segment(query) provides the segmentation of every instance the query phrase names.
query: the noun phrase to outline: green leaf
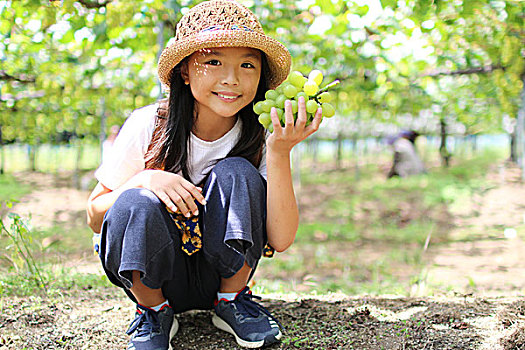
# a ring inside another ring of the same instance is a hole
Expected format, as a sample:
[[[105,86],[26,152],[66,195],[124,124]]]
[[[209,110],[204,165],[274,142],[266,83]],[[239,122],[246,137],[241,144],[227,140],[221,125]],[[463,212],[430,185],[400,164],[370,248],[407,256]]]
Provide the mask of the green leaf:
[[[428,0],[417,0],[414,7],[414,14],[418,17],[423,18],[421,19],[426,19],[431,8],[432,2]]]
[[[472,16],[474,13],[474,9],[476,6],[476,2],[480,2],[479,1],[469,0],[463,0],[463,2],[461,14],[462,16],[467,17]]]
[[[357,7],[357,10],[356,8],[355,13],[361,17],[365,16],[368,12],[369,11],[369,7],[368,5],[364,5],[364,6]]]
[[[388,7],[395,10],[397,7],[397,0],[381,0],[381,4],[383,8]]]

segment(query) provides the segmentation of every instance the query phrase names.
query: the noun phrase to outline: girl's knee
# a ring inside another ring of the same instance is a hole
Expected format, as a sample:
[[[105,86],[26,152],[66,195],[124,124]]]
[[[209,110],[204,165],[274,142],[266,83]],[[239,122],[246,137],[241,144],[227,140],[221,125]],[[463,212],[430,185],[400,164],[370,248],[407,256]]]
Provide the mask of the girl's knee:
[[[221,160],[214,167],[212,171],[212,177],[217,178],[223,180],[227,180],[242,179],[250,182],[251,183],[257,183],[262,184],[262,177],[258,171],[249,161],[244,158],[240,157],[232,157]]]
[[[146,225],[152,221],[157,221],[162,220],[165,216],[169,215],[164,205],[152,191],[146,189],[134,188],[125,191],[120,195],[106,214],[103,223],[112,227],[111,231],[125,231],[131,220],[136,225],[139,223]]]

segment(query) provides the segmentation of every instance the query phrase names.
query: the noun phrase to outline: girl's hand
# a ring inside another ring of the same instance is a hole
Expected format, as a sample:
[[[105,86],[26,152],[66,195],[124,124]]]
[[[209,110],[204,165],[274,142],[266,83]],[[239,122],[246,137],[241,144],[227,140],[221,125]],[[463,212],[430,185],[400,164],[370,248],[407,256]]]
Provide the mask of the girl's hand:
[[[179,175],[160,170],[145,170],[139,173],[141,187],[151,190],[171,211],[176,212],[178,210],[187,217],[193,215],[197,216],[199,213],[195,200],[205,206],[206,201],[202,194],[202,189],[194,185]]]
[[[289,153],[294,146],[318,130],[320,124],[322,119],[322,109],[319,107],[311,124],[306,127],[307,116],[306,111],[305,100],[303,97],[299,97],[298,106],[298,114],[297,119],[294,123],[291,101],[287,100],[285,103],[285,123],[284,127],[281,126],[280,121],[275,108],[272,108],[271,113],[271,117],[274,130],[270,137],[267,140],[267,147],[273,151],[285,153]]]

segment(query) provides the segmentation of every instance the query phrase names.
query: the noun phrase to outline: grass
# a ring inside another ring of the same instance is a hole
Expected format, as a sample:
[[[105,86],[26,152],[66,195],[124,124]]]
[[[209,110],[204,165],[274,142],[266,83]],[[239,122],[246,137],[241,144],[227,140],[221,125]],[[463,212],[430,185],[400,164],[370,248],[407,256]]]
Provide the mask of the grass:
[[[110,288],[112,285],[105,275],[95,274],[90,274],[74,272],[73,269],[64,268],[56,265],[40,265],[43,272],[43,277],[47,285],[47,292],[43,294],[42,290],[29,281],[28,275],[8,271],[5,275],[0,278],[0,297],[13,295],[22,296],[42,295],[53,296],[59,295],[62,293],[73,293],[76,291],[100,288]]]
[[[321,231],[330,238],[339,238],[344,240],[371,239],[389,240],[403,242],[423,243],[427,235],[418,233],[436,229],[436,222],[449,219],[438,215],[454,212],[455,207],[472,206],[475,195],[483,193],[494,186],[484,178],[491,164],[503,157],[498,152],[488,151],[473,159],[457,159],[455,165],[448,169],[439,167],[431,169],[429,173],[404,179],[396,178],[386,180],[372,164],[361,170],[363,176],[357,182],[347,169],[326,173],[302,173],[303,187],[316,187],[323,185],[331,187],[333,192],[318,202],[325,220],[316,220],[312,223],[309,217],[304,217],[298,235],[298,240],[310,239]]]
[[[27,194],[31,192],[30,186],[22,184],[16,181],[15,177],[9,174],[2,174],[0,177],[0,203],[5,203],[6,201],[13,202],[19,200],[22,196]]]
[[[45,230],[30,229],[26,231],[22,228],[9,225],[5,228],[13,234],[7,236],[4,231],[0,239],[0,291],[0,295],[13,295],[27,296],[37,294],[53,295],[58,293],[105,287],[109,288],[110,284],[106,277],[95,273],[80,273],[76,271],[72,262],[77,259],[80,252],[91,252],[91,233],[87,227],[79,227],[67,230],[60,226],[55,226]],[[27,247],[26,249],[16,249],[18,246]]]
[[[22,226],[13,225],[13,218],[18,218],[14,213],[9,217],[1,218],[2,222],[12,235],[8,236],[6,231],[2,231],[0,235],[0,297],[4,295],[16,295],[27,296],[37,294],[53,294],[70,291],[104,287],[108,287],[110,284],[106,277],[98,274],[77,273],[74,268],[64,267],[65,263],[82,252],[89,252],[91,248],[91,232],[86,225],[69,227],[57,225],[44,229],[31,227],[31,218],[20,218],[27,228],[27,233]],[[31,188],[16,181],[13,176],[6,174],[0,176],[0,201],[10,203],[18,201],[22,196],[31,192]],[[45,289],[38,281],[37,270],[45,282]]]
[[[23,268],[23,264],[14,264],[19,260],[16,253],[13,249],[13,242],[4,237],[0,237],[0,269],[2,273],[0,279],[0,295],[16,295],[27,296],[35,294],[46,294],[51,295],[59,293],[96,288],[103,288],[111,286],[106,276],[95,273],[81,273],[76,270],[74,264],[80,257],[92,251],[91,240],[92,234],[88,226],[72,227],[68,228],[58,225],[45,229],[32,229],[30,238],[25,239],[30,249],[45,283],[46,292],[32,281],[32,272]]]
[[[414,283],[421,279],[428,259],[424,251],[425,242],[429,237],[432,245],[450,243],[451,221],[457,210],[475,206],[476,198],[494,186],[485,176],[493,165],[505,159],[501,151],[486,151],[473,158],[456,158],[449,170],[439,167],[431,168],[427,174],[403,179],[397,178],[386,180],[380,168],[375,164],[362,165],[357,181],[352,167],[322,172],[305,171],[301,173],[302,189],[299,202],[303,205],[301,222],[295,242],[288,253],[279,255],[273,261],[261,260],[263,273],[257,285],[260,291],[280,293],[289,290],[320,293],[339,292],[350,294],[394,294],[409,295]],[[312,205],[301,197],[305,194],[316,199]],[[308,189],[321,189],[310,193]]]
[[[360,164],[359,177],[356,178],[353,165],[340,169],[331,169],[329,163],[319,163],[314,171],[306,159],[303,163],[299,196],[302,217],[295,244],[284,254],[279,254],[273,259],[262,259],[256,278],[255,293],[282,292],[315,293],[340,292],[351,294],[390,294],[407,295],[416,281],[423,278],[427,259],[423,247],[430,233],[432,245],[450,242],[451,217],[458,208],[472,207],[477,197],[493,186],[485,177],[492,165],[504,159],[501,153],[489,151],[467,159],[456,158],[450,169],[430,168],[428,174],[404,179],[385,179],[381,162],[368,161]],[[34,228],[31,232],[31,247],[51,293],[106,287],[110,285],[106,278],[96,274],[81,274],[72,269],[64,267],[64,263],[87,253],[91,250],[91,233],[84,224],[59,225],[45,229]],[[16,271],[5,255],[10,254],[8,239],[0,237],[0,255],[4,257],[0,264],[0,295],[20,294],[27,295],[37,292],[34,285],[28,282],[27,272]],[[30,189],[18,186],[13,178],[1,177],[0,194],[9,193],[15,199]],[[14,188],[23,189],[17,194]]]

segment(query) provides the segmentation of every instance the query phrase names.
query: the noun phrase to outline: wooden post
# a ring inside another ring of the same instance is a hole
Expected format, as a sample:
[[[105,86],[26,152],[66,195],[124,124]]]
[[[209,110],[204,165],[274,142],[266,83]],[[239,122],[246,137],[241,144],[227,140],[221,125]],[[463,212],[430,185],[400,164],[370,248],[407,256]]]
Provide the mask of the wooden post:
[[[342,161],[343,143],[343,136],[341,131],[339,131],[337,135],[336,143],[337,145],[336,165],[336,169],[341,169],[342,165]]]
[[[510,153],[509,160],[514,163],[517,163],[518,159],[517,158],[516,132],[516,128],[514,128],[514,130],[510,133],[509,133]]]
[[[441,141],[439,149],[442,161],[443,166],[448,168],[449,166],[450,155],[448,150],[447,147],[447,126],[444,118],[443,116],[440,120],[440,127]]]

